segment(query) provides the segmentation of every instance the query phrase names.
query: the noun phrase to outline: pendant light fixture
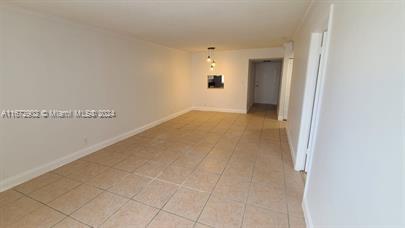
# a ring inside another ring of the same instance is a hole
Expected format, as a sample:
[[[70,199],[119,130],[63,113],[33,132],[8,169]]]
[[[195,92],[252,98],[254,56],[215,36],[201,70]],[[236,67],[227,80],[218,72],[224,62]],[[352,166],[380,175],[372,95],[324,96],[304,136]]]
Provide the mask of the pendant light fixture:
[[[215,47],[208,47],[208,53],[207,62],[212,62],[212,53],[214,49],[215,51]]]
[[[211,63],[210,66],[210,70],[213,71],[215,66],[216,66],[216,63],[214,59],[213,61],[213,52],[215,49],[215,47],[208,47],[208,53],[207,62],[210,63]]]

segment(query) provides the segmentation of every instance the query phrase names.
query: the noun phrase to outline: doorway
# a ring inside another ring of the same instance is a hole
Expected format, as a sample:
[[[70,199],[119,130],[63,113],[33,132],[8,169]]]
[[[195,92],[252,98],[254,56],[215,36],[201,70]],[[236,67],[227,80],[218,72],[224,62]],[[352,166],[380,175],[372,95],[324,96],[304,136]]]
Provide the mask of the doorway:
[[[274,114],[278,112],[278,107],[279,103],[282,71],[283,59],[257,59],[255,60],[250,60],[249,65],[248,95],[248,110],[250,110],[253,105],[266,107],[271,110],[274,110]],[[275,119],[277,119],[277,115],[275,115]]]

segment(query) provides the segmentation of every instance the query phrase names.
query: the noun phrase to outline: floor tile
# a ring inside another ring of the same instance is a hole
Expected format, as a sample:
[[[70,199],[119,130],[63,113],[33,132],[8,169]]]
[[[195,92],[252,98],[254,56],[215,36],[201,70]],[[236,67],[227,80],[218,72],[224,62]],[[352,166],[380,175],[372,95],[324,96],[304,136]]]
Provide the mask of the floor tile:
[[[120,209],[103,224],[102,227],[107,227],[111,228],[120,227],[145,227],[152,219],[158,212],[158,209],[136,202],[131,200]]]
[[[197,168],[198,169],[202,171],[210,172],[218,174],[221,174],[225,168],[227,163],[227,161],[225,160],[221,160],[215,159],[205,158]]]
[[[91,186],[86,185],[82,185],[78,187],[65,194],[49,203],[48,205],[57,210],[69,215],[97,196],[99,194],[103,191]]]
[[[162,208],[168,201],[176,191],[178,187],[177,185],[172,184],[156,180],[155,180],[149,184],[139,193],[133,198],[138,201],[139,201],[151,206],[158,208]]]
[[[141,175],[151,177],[153,178],[161,174],[163,171],[167,166],[167,164],[159,162],[149,161],[142,166],[135,170],[135,173]]]
[[[289,218],[289,222],[290,228],[306,228],[306,226],[305,219],[302,217],[291,216],[290,214]]]
[[[6,227],[16,222],[22,218],[36,209],[42,206],[42,204],[25,196],[8,205],[3,207],[0,207],[0,227]]]
[[[159,151],[159,150],[152,149],[147,147],[146,147],[141,150],[137,151],[135,154],[135,156],[141,157],[147,160],[150,160],[156,157]]]
[[[242,222],[242,218],[244,205],[238,202],[228,201],[218,197],[212,196],[209,200],[202,213],[198,221],[200,223],[208,225],[214,227],[240,227]]]
[[[219,174],[207,172],[201,170],[197,170],[189,176],[185,182],[184,185],[185,186],[203,191],[210,192],[213,190],[220,176]]]
[[[10,189],[3,192],[0,192],[0,207],[3,207],[8,205],[14,202],[20,198],[24,195],[12,189]]]
[[[204,154],[204,155],[208,153],[212,150],[213,146],[208,144],[204,144],[206,143],[202,144],[196,145],[192,147],[192,151],[202,154]]]
[[[291,195],[295,195],[300,196],[303,194],[304,186],[304,182],[300,173],[294,173],[294,175],[289,173],[286,173],[285,177],[286,181],[286,189],[288,194]]]
[[[194,224],[195,223],[191,221],[172,214],[162,211],[160,211],[156,218],[152,220],[152,221],[148,227],[153,228],[192,228]]]
[[[129,172],[133,172],[138,168],[145,164],[148,160],[145,159],[141,157],[135,156],[130,156],[114,166],[114,168]]]
[[[245,203],[248,196],[249,190],[250,182],[248,179],[244,178],[240,178],[236,176],[232,176],[231,178],[224,178],[223,179],[224,175],[219,181],[214,190],[213,193],[214,194],[223,198],[225,198],[243,203]]]
[[[75,171],[85,167],[86,165],[87,167],[88,162],[81,160],[77,160],[62,166],[52,171],[54,173],[64,176],[66,176],[74,172]]]
[[[254,172],[252,181],[257,183],[258,182],[273,184],[275,185],[284,186],[284,175],[282,170],[268,170],[256,168]]]
[[[178,153],[175,154],[166,152],[165,151],[160,153],[159,154],[150,160],[151,161],[162,163],[166,165],[166,166],[169,165],[177,159],[180,154]]]
[[[66,176],[68,177],[81,182],[88,182],[101,173],[107,169],[108,167],[101,165],[89,162],[85,162],[85,165],[80,167],[80,168],[75,169],[70,173]]]
[[[124,159],[128,157],[129,156],[122,153],[114,152],[106,152],[106,153],[99,151],[100,152],[96,152],[84,158],[84,160],[89,161],[103,165],[108,166],[113,166],[124,160]]]
[[[102,172],[98,175],[96,176],[90,181],[87,183],[94,186],[105,190],[108,189],[114,185],[114,184],[119,182],[124,178],[129,175],[129,173],[115,169],[109,168],[108,168]]]
[[[287,203],[284,188],[276,185],[259,183],[252,183],[248,199],[248,204],[254,205],[280,212],[287,213]]]
[[[48,203],[62,195],[68,192],[74,188],[80,185],[80,183],[76,181],[71,180],[67,178],[61,178],[61,179],[55,182],[35,191],[29,194],[30,197],[43,203]]]
[[[202,158],[198,157],[185,157],[185,156],[180,158],[175,161],[174,161],[173,165],[175,166],[187,168],[193,168],[193,169],[201,162]]]
[[[110,188],[109,187],[108,191],[128,198],[131,198],[141,191],[142,189],[146,187],[149,182],[153,179],[146,177],[141,176],[134,174],[130,174],[122,179],[122,180],[114,185]]]
[[[129,200],[107,192],[104,192],[78,210],[72,214],[72,217],[86,224],[93,226],[97,226],[101,225],[104,221],[114,213],[123,205]]]
[[[195,228],[209,228],[211,227],[200,223],[196,223],[194,227]]]
[[[254,163],[252,162],[233,162],[231,161],[228,165],[224,171],[223,175],[226,176],[236,176],[239,178],[244,178],[249,180],[249,182],[251,178],[253,173],[253,169]]]
[[[19,185],[16,187],[14,189],[22,193],[27,194],[39,189],[60,179],[62,177],[61,176],[51,173],[46,173],[29,181]]]
[[[165,206],[163,209],[164,210],[172,213],[195,221],[198,217],[202,210],[209,196],[209,193],[192,190],[185,188],[180,188],[173,196]]]
[[[51,227],[60,221],[66,216],[48,207],[43,205],[29,214],[20,219],[19,221],[8,226],[10,228],[23,228],[42,227]]]
[[[188,176],[190,176],[193,170],[193,168],[187,168],[171,165],[165,169],[162,173],[162,174],[158,176],[158,179],[168,181],[177,184],[181,184],[186,180]]]
[[[302,195],[300,196],[291,196],[287,194],[288,214],[298,217],[304,217],[302,206]]]
[[[121,146],[121,147],[116,149],[116,152],[120,153],[127,156],[132,156],[136,155],[137,152],[143,148],[139,145],[131,144],[133,145]]]
[[[276,212],[269,210],[253,206],[248,205],[247,204],[243,223],[243,227],[249,228],[250,227],[275,228],[288,228],[288,219],[287,214]]]
[[[73,219],[69,217],[67,217],[60,222],[56,224],[53,228],[90,228],[90,227]]]

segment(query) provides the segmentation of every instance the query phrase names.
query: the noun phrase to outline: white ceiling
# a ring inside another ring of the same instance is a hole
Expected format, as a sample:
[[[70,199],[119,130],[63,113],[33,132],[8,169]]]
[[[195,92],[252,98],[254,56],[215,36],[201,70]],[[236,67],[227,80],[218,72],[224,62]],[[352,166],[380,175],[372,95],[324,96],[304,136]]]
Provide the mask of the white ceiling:
[[[63,17],[84,23],[120,32],[129,33],[138,38],[170,47],[191,51],[198,51],[205,50],[209,46],[216,46],[218,50],[271,47],[278,46],[290,39],[302,19],[311,0],[250,0],[223,0],[219,1],[207,0],[203,1],[199,0],[169,0],[163,1],[109,0],[13,0],[11,2],[24,7]]]

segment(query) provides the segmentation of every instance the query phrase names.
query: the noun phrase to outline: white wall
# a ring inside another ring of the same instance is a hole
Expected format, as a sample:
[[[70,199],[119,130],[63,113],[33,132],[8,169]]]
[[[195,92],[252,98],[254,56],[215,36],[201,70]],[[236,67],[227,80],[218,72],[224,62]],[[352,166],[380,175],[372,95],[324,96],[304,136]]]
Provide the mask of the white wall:
[[[402,213],[401,202],[404,192],[401,188],[405,177],[401,173],[402,151],[401,113],[403,109],[401,102],[403,89],[400,51],[405,42],[400,34],[401,28],[399,2],[383,3],[345,3],[337,2],[335,6],[331,36],[331,41],[323,94],[321,102],[320,118],[311,169],[307,181],[304,203],[308,224],[317,227],[399,227]],[[289,117],[289,135],[295,141],[297,118],[300,108],[300,97],[305,80],[305,54],[308,49],[310,32],[320,27],[317,21],[325,17],[329,11],[328,4],[315,4],[309,17],[295,40],[295,61]]]
[[[277,105],[279,96],[280,89],[281,71],[282,61],[278,62],[259,62],[255,63],[255,79],[256,83],[255,92],[255,103],[270,104]]]
[[[191,55],[186,52],[176,50],[63,20],[15,8],[3,7],[1,11],[1,82],[0,87],[1,109],[114,109],[118,115],[117,119],[107,120],[80,120],[76,119],[60,120],[40,119],[36,120],[28,119],[1,120],[1,162],[3,184],[12,185],[39,168],[44,167],[59,159],[68,157],[75,152],[112,138],[191,107],[191,79],[190,75]],[[87,144],[83,141],[87,137]]]
[[[402,137],[403,141],[402,146],[402,189],[404,192],[405,188],[405,180],[404,182],[405,176],[405,89],[401,89],[403,94],[402,101]],[[401,56],[402,62],[402,84],[403,88],[405,88],[405,46],[402,42],[402,58]],[[402,223],[404,227],[405,225],[405,194],[402,194]],[[402,25],[403,25],[405,25],[405,1],[401,1],[402,8],[401,6]],[[403,26],[402,27],[402,40],[405,40],[405,27]]]
[[[217,66],[213,72],[209,70],[209,65],[206,61],[207,56],[207,52],[198,52],[192,54],[192,77],[193,85],[192,89],[193,93],[193,106],[202,109],[241,112],[246,112],[247,108],[248,73],[249,59],[258,59],[283,58],[284,53],[283,48],[254,49],[250,49],[230,51],[215,51],[214,58],[217,62]],[[224,74],[225,89],[207,89],[207,74]]]

